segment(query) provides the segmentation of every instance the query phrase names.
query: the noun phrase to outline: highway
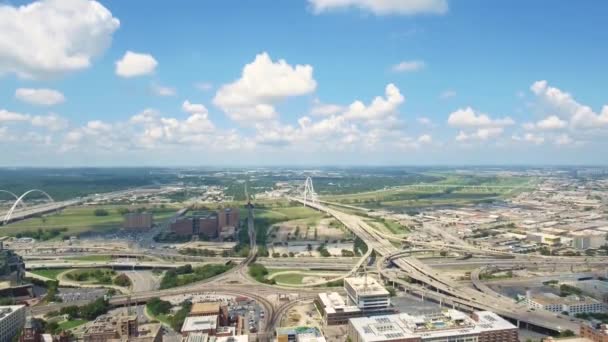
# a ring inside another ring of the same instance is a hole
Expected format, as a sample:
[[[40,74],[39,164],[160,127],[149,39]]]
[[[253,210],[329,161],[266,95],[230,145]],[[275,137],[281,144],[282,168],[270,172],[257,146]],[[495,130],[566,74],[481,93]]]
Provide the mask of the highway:
[[[438,272],[413,257],[405,257],[398,255],[404,252],[395,247],[384,234],[380,233],[369,225],[360,217],[328,208],[320,204],[308,203],[310,207],[327,213],[333,216],[341,222],[356,235],[365,241],[369,249],[374,249],[378,255],[384,257],[378,265],[378,272],[389,280],[412,290],[420,290],[431,293],[439,302],[456,304],[466,308],[492,311],[504,317],[517,321],[555,331],[562,331],[566,329],[577,331],[578,324],[546,312],[527,312],[526,308],[494,296],[489,296],[473,289],[462,287],[454,287],[453,281],[442,277]],[[405,281],[398,276],[383,269],[388,260],[397,267],[401,273],[416,283],[422,284],[422,287]],[[303,199],[297,198],[290,198],[303,204]],[[430,288],[433,292],[428,291]]]

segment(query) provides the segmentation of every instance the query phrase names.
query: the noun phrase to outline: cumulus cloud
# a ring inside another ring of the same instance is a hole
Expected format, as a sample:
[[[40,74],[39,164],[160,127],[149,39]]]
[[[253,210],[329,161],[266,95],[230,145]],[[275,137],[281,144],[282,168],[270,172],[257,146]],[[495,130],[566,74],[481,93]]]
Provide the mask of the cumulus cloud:
[[[393,84],[388,84],[385,89],[385,97],[376,96],[369,105],[365,105],[362,101],[358,100],[349,105],[344,115],[345,118],[351,120],[358,120],[370,123],[378,122],[393,116],[399,107],[405,100],[399,89]]]
[[[90,66],[94,58],[102,54],[111,43],[113,34],[120,25],[119,20],[113,17],[112,13],[97,1],[81,0],[42,0],[18,7],[0,3],[1,40],[0,38],[0,75],[9,73],[13,73],[22,78],[29,78],[40,79],[86,68]]]
[[[467,108],[457,110],[449,115],[448,122],[450,126],[461,128],[496,128],[508,126],[514,124],[514,121],[509,117],[494,119],[490,118],[487,114],[477,112],[470,107],[465,107]]]
[[[195,84],[195,88],[196,88],[201,91],[205,92],[209,91],[213,89],[213,84],[209,82],[199,82]]]
[[[549,110],[553,111],[562,118],[569,120],[569,125],[575,129],[591,129],[608,127],[608,105],[604,105],[600,113],[594,112],[592,108],[576,101],[571,94],[554,87],[549,86],[547,81],[544,80],[535,82],[531,85],[530,90],[541,100],[541,104],[547,106]]]
[[[344,111],[344,107],[340,105],[322,103],[319,99],[315,99],[310,114],[316,116],[328,116],[337,114],[343,111]]]
[[[115,72],[118,76],[126,78],[136,77],[150,74],[154,72],[158,64],[155,58],[150,54],[131,52],[133,51],[127,51],[123,57],[116,62]]]
[[[37,105],[46,106],[51,106],[62,103],[66,100],[63,94],[57,90],[41,88],[37,89],[31,88],[18,88],[15,93],[15,97],[21,101]]]
[[[62,130],[68,127],[68,122],[66,119],[59,116],[56,114],[52,113],[45,116],[36,116],[32,117],[30,122],[34,126],[42,127],[52,131],[57,131]]]
[[[486,128],[480,128],[470,133],[464,131],[460,131],[456,137],[456,141],[463,142],[467,142],[476,140],[480,141],[484,141],[495,138],[501,136],[504,130],[502,127],[490,127]]]
[[[12,122],[27,121],[29,120],[30,116],[26,114],[23,114],[9,111],[4,109],[0,109],[0,123]]]
[[[427,134],[422,134],[424,135],[419,136],[417,140],[419,143],[424,144],[428,144],[432,143],[433,140],[431,135]]]
[[[266,52],[256,55],[255,60],[244,67],[240,78],[233,82],[222,86],[217,92],[212,102],[224,111],[232,120],[249,123],[259,120],[269,120],[278,117],[273,104],[279,100],[290,97],[303,95],[313,92],[316,88],[316,82],[313,77],[313,67],[309,65],[298,65],[292,66],[282,59],[274,62]]]
[[[411,61],[403,61],[393,66],[392,69],[395,72],[399,73],[412,72],[419,71],[425,68],[427,64],[423,61],[419,60],[413,60]]]
[[[353,8],[357,8],[361,10],[368,11],[376,15],[405,15],[428,14],[445,14],[448,10],[448,4],[447,0],[308,0],[312,8],[313,12],[317,14],[334,10]]]
[[[553,115],[546,118],[535,123],[526,123],[523,125],[524,129],[529,130],[536,130],[534,129],[543,130],[559,130],[567,127],[567,122],[554,115]]]

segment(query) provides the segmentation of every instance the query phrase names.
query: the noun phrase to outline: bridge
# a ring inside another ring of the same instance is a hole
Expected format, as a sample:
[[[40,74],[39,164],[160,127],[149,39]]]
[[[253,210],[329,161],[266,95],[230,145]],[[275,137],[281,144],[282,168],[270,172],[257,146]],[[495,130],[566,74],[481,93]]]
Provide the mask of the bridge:
[[[422,263],[415,258],[399,255],[403,252],[394,246],[385,235],[379,232],[358,216],[345,213],[327,207],[321,204],[312,203],[307,201],[306,205],[312,208],[326,213],[334,217],[365,242],[369,249],[375,250],[378,255],[384,257],[378,264],[378,273],[390,282],[396,283],[412,291],[416,291],[434,299],[443,304],[451,304],[464,310],[489,310],[515,322],[529,325],[552,331],[561,331],[568,329],[575,331],[578,329],[578,324],[546,312],[527,312],[525,308],[512,302],[484,294],[473,289],[454,286],[454,282],[441,276],[437,271]],[[389,259],[409,281],[405,281],[399,275],[395,275],[385,270],[383,266]],[[290,198],[303,204],[306,202],[301,198]]]

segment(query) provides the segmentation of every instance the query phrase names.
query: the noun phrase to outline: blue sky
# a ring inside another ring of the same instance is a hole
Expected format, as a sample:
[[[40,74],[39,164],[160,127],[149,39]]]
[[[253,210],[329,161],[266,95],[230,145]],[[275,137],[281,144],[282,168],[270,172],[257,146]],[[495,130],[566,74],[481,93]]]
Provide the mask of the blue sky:
[[[345,0],[157,1],[134,1],[42,0],[1,2],[0,53],[0,145],[3,151],[0,165],[66,166],[81,165],[181,165],[300,164],[305,165],[460,164],[604,164],[608,135],[608,44],[608,29],[605,25],[606,1],[580,1],[575,4],[555,1]]]

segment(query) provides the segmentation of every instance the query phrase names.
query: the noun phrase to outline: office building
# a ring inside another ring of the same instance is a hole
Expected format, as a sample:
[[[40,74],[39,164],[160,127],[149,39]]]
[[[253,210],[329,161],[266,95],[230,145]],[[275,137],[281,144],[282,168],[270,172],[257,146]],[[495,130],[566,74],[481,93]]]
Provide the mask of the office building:
[[[373,309],[362,309],[355,305],[348,305],[342,296],[336,292],[330,293],[319,293],[314,303],[322,316],[324,324],[329,325],[338,325],[347,324],[349,319],[359,317],[378,315],[386,315],[395,313],[394,309],[388,306],[376,307]]]
[[[0,341],[11,341],[20,331],[24,327],[26,318],[25,305],[14,305],[12,306],[0,306]]]
[[[366,276],[362,277],[352,277],[344,279],[344,288],[347,294],[347,303],[350,305],[354,305],[363,310],[373,310],[384,309],[390,306],[390,293],[380,284],[373,278]]]
[[[159,324],[145,324],[139,325],[137,319],[136,315],[113,316],[105,315],[99,317],[92,323],[88,325],[83,335],[83,342],[120,342],[124,341],[143,342],[162,342],[162,326]]]
[[[191,235],[200,235],[209,238],[216,238],[221,237],[224,239],[233,238],[237,227],[239,226],[239,212],[238,208],[224,208],[214,212],[194,212],[188,217],[179,218],[172,223],[170,227],[171,231],[178,235],[186,236]]]
[[[581,324],[580,329],[580,336],[587,338],[595,342],[608,342],[608,325],[605,324],[598,321],[592,321],[590,322],[586,322]]]
[[[597,249],[606,244],[606,234],[605,232],[590,230],[579,231],[573,232],[569,235],[572,237],[572,247],[579,250],[593,249]]]
[[[153,213],[128,213],[124,215],[123,228],[129,230],[147,230],[152,228],[153,224]]]
[[[474,342],[518,342],[518,336],[517,327],[493,313],[485,311],[475,312],[469,317],[465,313],[454,310],[446,310],[424,315],[413,315],[405,313],[381,316],[354,318],[349,321],[348,330],[348,336],[352,342],[378,342],[382,341],[417,342],[446,342],[451,341]]]

